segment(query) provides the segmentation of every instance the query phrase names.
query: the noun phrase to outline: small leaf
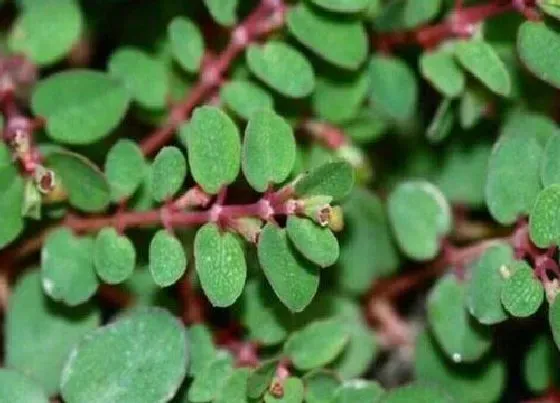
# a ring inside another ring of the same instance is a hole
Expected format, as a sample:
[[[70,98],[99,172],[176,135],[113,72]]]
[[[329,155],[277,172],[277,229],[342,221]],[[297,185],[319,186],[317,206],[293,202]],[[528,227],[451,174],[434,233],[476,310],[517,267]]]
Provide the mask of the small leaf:
[[[110,189],[107,180],[97,167],[84,157],[78,154],[64,151],[50,153],[45,159],[46,165],[54,171],[56,180],[60,180],[64,189],[68,194],[70,204],[79,209],[88,212],[95,212],[104,210],[109,203],[110,199]]]
[[[309,373],[304,376],[305,402],[308,403],[331,403],[340,384],[340,382],[335,373],[325,370],[318,370]]]
[[[79,342],[85,334],[95,329],[101,323],[101,315],[97,308],[87,304],[71,309],[63,305],[55,303],[44,294],[41,284],[41,277],[39,271],[33,270],[23,275],[17,282],[9,299],[5,322],[4,366],[14,369],[28,376],[40,385],[50,397],[58,393],[61,375],[64,363],[75,344]],[[13,403],[10,399],[7,403]],[[4,393],[4,388],[0,388]]]
[[[278,364],[278,360],[272,360],[264,361],[252,372],[248,380],[248,389],[247,394],[249,398],[254,399],[259,399],[266,392],[274,378]]]
[[[367,35],[363,25],[357,20],[345,19],[313,9],[302,2],[289,10],[287,16],[287,23],[288,29],[293,36],[305,46],[317,54],[326,61],[344,69],[357,70],[367,57]]]
[[[269,391],[264,397],[264,403],[302,403],[304,396],[304,387],[302,382],[300,379],[293,377],[287,377],[283,382],[283,392],[282,397],[274,397]]]
[[[560,200],[560,184],[554,184],[547,187],[539,193],[536,200],[530,215],[529,229],[531,240],[539,247],[544,248],[560,244],[560,211],[558,207]]]
[[[136,143],[128,139],[120,139],[111,148],[108,152],[105,165],[105,171],[110,187],[112,201],[116,202],[129,197],[140,187],[145,176],[146,162],[140,148]]]
[[[434,87],[446,97],[453,98],[457,97],[464,91],[466,82],[465,75],[456,63],[451,53],[441,50],[428,52],[423,53],[420,59],[420,70],[425,79],[429,81]]]
[[[192,21],[184,17],[179,16],[174,18],[168,26],[168,35],[170,43],[171,52],[174,58],[184,70],[191,73],[195,73],[199,71],[204,52],[204,41],[199,29]]]
[[[264,192],[270,184],[276,184],[284,182],[292,171],[295,162],[296,146],[292,129],[285,120],[270,110],[262,109],[252,115],[246,128],[243,146],[242,167],[245,176],[250,185],[259,192]]]
[[[453,128],[455,120],[454,111],[452,107],[452,101],[449,99],[444,99],[439,105],[431,122],[426,131],[426,135],[429,140],[434,143],[440,142],[448,136]]]
[[[194,180],[202,187],[205,192],[212,194],[216,194],[222,186],[228,185],[236,180],[240,168],[241,154],[241,148],[240,135],[237,127],[228,116],[216,107],[204,106],[196,109],[189,123],[182,126],[180,132],[181,139],[188,151],[188,158]]]
[[[353,13],[357,12],[362,11],[368,7],[370,0],[311,0],[316,5],[322,7],[330,11],[344,13]]]
[[[115,80],[103,73],[95,71],[76,69],[55,74],[43,80],[36,86],[32,96],[31,106],[34,114],[46,118],[46,132],[53,139],[59,142],[75,145],[82,145],[94,143],[110,134],[117,126],[123,118],[128,108],[129,98],[125,89]]]
[[[511,79],[509,73],[504,64],[490,44],[479,40],[470,40],[457,43],[455,53],[460,64],[490,89],[499,95],[507,97],[511,91]]]
[[[388,210],[389,218],[399,245],[408,256],[416,260],[427,260],[436,256],[440,247],[440,239],[450,231],[452,224],[450,208],[445,198],[435,186],[427,182],[419,181],[402,182],[390,195],[388,201]]]
[[[446,403],[450,403],[455,402],[446,393],[429,385],[419,383],[417,384],[411,384],[388,391],[381,399],[379,403],[406,403],[414,401],[414,402]]]
[[[132,403],[143,401],[157,402],[167,400],[176,393],[185,375],[188,358],[188,342],[184,328],[169,312],[160,309],[150,308],[125,315],[116,321],[97,330],[86,337],[78,344],[70,355],[64,369],[61,381],[62,398],[68,402],[85,402],[96,403],[109,402]],[[134,385],[134,387],[123,387],[123,385]]]
[[[225,102],[226,106],[242,118],[248,120],[254,112],[260,109],[273,109],[274,103],[272,96],[266,91],[250,81],[244,80],[233,80],[226,83],[222,88],[220,92],[220,98]]]
[[[187,259],[181,242],[162,228],[155,234],[151,241],[149,249],[149,265],[150,271],[154,279],[155,283],[162,287],[166,287],[172,285],[182,276],[186,269]]]
[[[136,101],[143,107],[150,109],[163,109],[166,105],[168,90],[168,75],[165,63],[139,50],[131,48],[120,48],[111,55],[108,65],[108,69],[111,75],[120,80],[128,91],[132,99]]]
[[[226,26],[230,26],[234,25],[237,21],[237,11],[239,0],[204,0],[205,5],[215,21],[222,25]]]
[[[4,403],[48,403],[49,401],[48,397],[42,389],[30,379],[19,372],[7,369],[0,369],[0,389],[2,392],[2,396],[0,397],[0,401]]]
[[[468,313],[465,308],[465,286],[451,274],[439,280],[431,292],[427,302],[428,314],[428,321],[438,342],[448,357],[452,359],[455,363],[476,361],[491,348],[491,335],[489,328],[480,326]]]
[[[261,232],[258,245],[258,257],[267,278],[279,299],[293,312],[301,312],[312,300],[317,290],[319,283],[319,276],[318,269],[298,255],[288,242],[286,231],[279,228],[273,223],[268,223]]]
[[[231,356],[227,353],[221,351],[212,362],[208,363],[206,367],[199,373],[197,375],[189,388],[188,395],[189,402],[196,403],[200,403],[212,401],[218,396],[220,391],[225,385],[233,371],[233,361]]]
[[[339,201],[349,194],[354,184],[354,171],[351,165],[346,162],[341,161],[324,164],[314,169],[297,181],[294,188],[299,197],[306,197],[318,195],[323,195],[332,197],[334,201]]]
[[[61,301],[68,305],[75,306],[87,301],[97,290],[98,284],[93,261],[94,251],[94,240],[86,237],[81,238],[75,237],[67,228],[61,228],[53,231],[49,234],[41,251],[41,265],[42,281],[44,292],[57,301]]]
[[[543,303],[544,297],[544,288],[541,282],[537,278],[531,267],[525,261],[518,261],[511,268],[512,275],[505,280],[501,295],[501,299],[504,306],[507,311],[514,316],[519,317],[527,317],[533,315]]]
[[[553,29],[549,27],[543,22],[526,21],[520,27],[518,31],[517,44],[517,48],[520,59],[530,71],[540,79],[557,88],[560,88],[560,72],[557,67],[556,59],[555,55],[560,51],[560,35]]]
[[[103,228],[98,234],[95,242],[94,257],[95,268],[100,278],[105,282],[111,284],[117,284],[122,282],[131,276],[134,270],[136,259],[136,252],[133,243],[127,238],[118,234],[114,228]]]
[[[508,316],[501,302],[501,294],[504,282],[501,270],[510,266],[513,261],[513,251],[511,247],[504,243],[500,243],[487,249],[475,264],[471,272],[471,277],[469,281],[467,289],[466,302],[468,310],[480,323],[488,325],[494,324],[502,322],[508,318]]]
[[[308,325],[303,329],[291,334],[284,347],[284,351],[289,357],[297,369],[304,371],[309,370],[323,366],[334,360],[342,351],[348,342],[349,335],[342,325],[341,321],[333,320],[325,320],[323,321],[316,321]]]
[[[333,265],[339,257],[339,247],[337,239],[328,227],[322,227],[310,220],[305,218],[300,218],[292,215],[288,217],[286,229],[290,239],[298,250],[308,259],[321,267],[327,267]]]
[[[152,167],[152,194],[155,200],[160,202],[170,199],[181,187],[185,179],[187,172],[187,166],[185,158],[180,150],[176,147],[172,146],[168,146],[161,149],[154,159]]]
[[[204,324],[198,324],[190,327],[188,332],[191,348],[189,375],[196,377],[206,366],[216,358],[217,351],[214,345],[210,331]]]
[[[221,232],[216,224],[208,223],[198,230],[194,242],[194,249],[195,267],[203,290],[213,306],[224,307],[231,305],[237,300],[244,288],[247,272],[244,253],[239,239],[233,234],[229,232]]]
[[[313,69],[311,65],[301,53],[290,46],[284,43],[276,41],[269,41],[264,46],[256,45],[249,46],[246,56],[249,69],[261,80],[284,96],[292,98],[301,98],[305,97],[311,93],[315,84],[315,79]]]
[[[405,121],[411,119],[416,111],[418,99],[418,88],[415,76],[411,69],[400,59],[386,56],[374,56],[371,60],[368,68],[370,80],[370,101],[374,107],[378,109],[392,119],[399,121]]]
[[[354,380],[347,381],[342,384],[337,391],[334,403],[344,403],[367,402],[377,402],[383,396],[384,392],[383,388],[378,383],[360,379],[352,379]]]
[[[81,11],[78,2],[71,0],[46,0],[34,2],[32,6],[25,7],[15,22],[8,38],[9,48],[16,53],[23,53],[34,62],[40,65],[50,65],[62,59],[80,39],[84,25]]]

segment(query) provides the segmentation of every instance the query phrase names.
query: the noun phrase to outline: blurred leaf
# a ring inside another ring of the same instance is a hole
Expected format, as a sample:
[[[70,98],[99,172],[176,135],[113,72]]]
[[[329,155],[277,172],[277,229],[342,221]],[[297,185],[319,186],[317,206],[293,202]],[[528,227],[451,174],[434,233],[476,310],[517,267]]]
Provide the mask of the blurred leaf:
[[[150,271],[154,279],[155,283],[162,287],[167,287],[175,283],[182,276],[186,269],[187,262],[187,258],[184,251],[183,246],[179,240],[169,233],[164,229],[160,229],[154,236],[151,241],[149,249],[149,265]]]
[[[273,110],[261,109],[252,114],[247,125],[243,142],[242,163],[242,170],[247,180],[252,187],[259,192],[265,192],[269,185],[281,183],[286,180],[292,171],[295,162],[296,144],[292,129],[283,118],[277,115]]]
[[[74,236],[68,228],[59,228],[49,233],[41,251],[41,263],[42,283],[45,293],[55,300],[63,302],[68,305],[75,306],[87,301],[96,292],[98,285],[98,280],[95,273],[94,262],[94,242],[92,238]]]
[[[124,316],[116,321],[97,330],[82,340],[69,357],[64,369],[61,381],[61,395],[64,400],[70,402],[86,402],[97,403],[113,401],[123,403],[145,401],[164,401],[175,394],[185,375],[188,358],[188,342],[183,326],[169,313],[163,310],[152,308],[138,311]],[[123,385],[134,385],[134,387],[123,387]]]
[[[250,45],[247,50],[246,57],[248,66],[252,73],[269,86],[284,96],[292,98],[302,98],[308,96],[312,91],[315,85],[315,79],[312,66],[300,52],[285,43],[276,41],[270,41],[263,45]]]
[[[101,320],[99,310],[90,305],[83,305],[78,308],[69,309],[50,300],[44,295],[41,285],[40,273],[35,270],[23,275],[16,284],[9,301],[5,324],[5,343],[4,347],[6,367],[17,370],[34,380],[42,387],[47,395],[55,395],[58,391],[64,362],[73,348],[84,335],[98,326]],[[4,397],[4,387],[0,400]],[[9,400],[5,403],[11,403],[16,401]],[[25,403],[33,401],[25,399]]]
[[[317,54],[323,59],[339,67],[350,70],[357,70],[367,57],[367,34],[362,24],[356,20],[328,14],[312,8],[301,3],[287,11],[287,28],[293,36],[305,46]]]
[[[226,186],[235,181],[239,173],[241,158],[241,145],[239,132],[237,127],[226,114],[216,107],[203,106],[196,109],[189,123],[182,126],[180,130],[181,139],[188,151],[188,158],[193,178],[207,193],[216,194],[222,186]]]
[[[31,105],[34,115],[46,118],[46,132],[53,139],[59,142],[76,145],[82,145],[94,143],[110,134],[118,125],[124,117],[128,108],[129,98],[125,89],[115,79],[104,73],[96,71],[76,69],[62,72],[52,75],[38,83],[32,95]]]

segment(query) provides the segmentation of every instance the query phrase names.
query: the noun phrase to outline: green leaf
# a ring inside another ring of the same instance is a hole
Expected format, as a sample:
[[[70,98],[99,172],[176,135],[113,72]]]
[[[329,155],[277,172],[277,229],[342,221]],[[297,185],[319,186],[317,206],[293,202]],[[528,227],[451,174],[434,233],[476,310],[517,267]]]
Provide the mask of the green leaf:
[[[464,284],[459,282],[454,275],[449,275],[440,279],[431,292],[427,302],[428,320],[434,335],[439,344],[448,357],[457,363],[462,362],[469,362],[477,360],[491,348],[491,335],[489,328],[480,326],[469,314],[465,308],[466,288]]]
[[[247,80],[233,80],[226,83],[220,90],[220,97],[228,108],[245,120],[249,120],[253,113],[260,109],[268,109],[272,110],[274,106],[274,102],[272,97],[269,93],[252,82]]]
[[[9,299],[8,307],[5,319],[5,343],[4,347],[5,355],[4,365],[8,367],[19,371],[37,382],[48,395],[54,395],[59,391],[60,376],[66,359],[74,346],[84,335],[98,326],[101,320],[99,311],[91,305],[84,305],[72,309],[56,303],[46,297],[41,286],[40,272],[34,270],[23,275],[18,281]]]
[[[164,229],[160,229],[154,236],[151,241],[149,249],[149,265],[150,271],[154,279],[155,283],[162,287],[166,287],[172,285],[182,276],[186,269],[187,262],[187,258],[184,251],[183,246],[180,241]]]
[[[517,44],[517,48],[520,59],[528,69],[540,79],[557,88],[560,88],[560,72],[557,67],[556,56],[560,50],[560,35],[553,28],[549,27],[543,22],[526,21],[520,27],[518,31]],[[544,42],[547,46],[542,46]]]
[[[24,181],[18,173],[15,166],[13,165],[11,153],[3,142],[0,142],[0,193],[2,196],[0,200],[0,248],[3,248],[14,240],[22,231],[24,227],[24,221],[22,215],[22,209],[24,201]]]
[[[292,333],[286,342],[284,349],[285,354],[290,358],[296,368],[303,371],[314,369],[325,365],[334,360],[343,350],[349,340],[349,335],[339,320],[325,320],[313,322],[297,332]]]
[[[300,379],[293,377],[287,377],[283,382],[283,396],[279,398],[272,396],[268,391],[264,398],[264,403],[302,403],[304,396],[304,387],[302,382]]]
[[[381,403],[407,403],[413,401],[419,403],[450,403],[455,402],[445,392],[430,385],[418,383],[416,384],[412,383],[402,387],[396,388],[387,392],[379,401]]]
[[[343,383],[337,391],[335,396],[334,403],[344,403],[367,402],[376,402],[381,398],[384,393],[383,388],[378,383],[360,379],[353,379]]]
[[[318,269],[298,255],[289,244],[286,231],[279,228],[273,223],[268,223],[261,232],[258,244],[258,257],[267,278],[279,299],[293,312],[301,312],[312,300],[318,288],[319,282],[319,274]]]
[[[434,143],[440,142],[446,138],[450,133],[452,131],[455,120],[454,111],[452,107],[452,101],[449,99],[444,99],[439,105],[431,122],[426,131],[426,135],[429,140]]]
[[[505,367],[502,362],[494,358],[489,357],[476,363],[452,363],[438,348],[435,341],[424,331],[418,337],[415,349],[414,369],[416,379],[421,382],[428,383],[445,391],[453,397],[454,401],[478,403],[485,403],[498,401],[505,387]]]
[[[264,192],[270,184],[276,184],[284,182],[292,171],[295,161],[296,145],[292,127],[272,110],[262,109],[252,114],[246,129],[243,143],[242,170],[249,184],[257,191]]]
[[[558,379],[558,352],[550,336],[543,333],[538,335],[529,346],[523,361],[523,372],[524,378],[527,384],[532,391],[538,394],[544,393],[551,385],[555,384]]]
[[[288,236],[296,248],[308,259],[319,266],[324,268],[333,265],[339,257],[339,247],[337,239],[328,227],[322,227],[311,220],[306,218],[302,218],[292,215],[288,217],[286,228]]]
[[[340,254],[337,267],[335,271],[337,276],[336,281],[344,291],[354,294],[360,294],[367,291],[374,280],[380,277],[389,275],[395,272],[399,265],[398,252],[393,242],[391,231],[384,206],[376,195],[361,188],[355,188],[342,206],[344,213],[345,228],[344,235],[340,240]]]
[[[278,360],[273,359],[262,362],[251,374],[248,380],[248,387],[247,394],[249,398],[253,399],[257,399],[263,396],[269,387],[274,378],[278,364]]]
[[[508,318],[508,316],[501,302],[501,294],[504,282],[502,271],[513,263],[514,258],[513,254],[513,250],[508,244],[502,243],[497,243],[496,245],[489,248],[485,251],[472,268],[471,273],[471,277],[467,286],[466,305],[470,313],[482,324],[489,325],[502,322]]]
[[[190,360],[189,375],[196,377],[204,368],[216,358],[217,352],[212,339],[212,335],[209,329],[204,324],[199,324],[189,327],[188,334],[191,348],[190,351]]]
[[[544,297],[544,288],[542,284],[536,276],[531,267],[524,261],[519,261],[509,268],[511,272],[510,275],[504,282],[501,294],[501,299],[504,306],[507,311],[514,316],[519,317],[527,317],[533,315],[543,303]]]
[[[75,145],[82,145],[94,143],[110,134],[123,119],[128,108],[129,98],[125,89],[117,81],[106,74],[95,71],[77,69],[63,72],[52,75],[38,83],[32,95],[31,106],[34,114],[46,118],[46,132],[53,139],[59,142]]]
[[[61,381],[62,398],[69,402],[113,402],[130,403],[142,401],[165,401],[175,394],[185,375],[188,358],[188,342],[184,328],[170,313],[160,309],[153,308],[138,311],[124,316],[114,322],[99,329],[83,339],[76,347],[66,362]]]
[[[156,156],[153,162],[152,169],[152,195],[156,201],[164,201],[170,199],[181,188],[187,173],[187,166],[185,158],[182,152],[177,147],[169,146],[161,149]]]
[[[511,93],[511,79],[508,71],[500,58],[491,45],[480,40],[471,40],[458,42],[455,48],[455,54],[460,64],[491,90],[497,94],[506,97]]]
[[[543,248],[560,244],[560,212],[558,205],[560,198],[560,184],[554,184],[547,187],[539,193],[531,212],[530,216],[529,229],[531,240],[539,247]]]
[[[108,71],[116,78],[120,80],[128,91],[131,98],[138,102],[140,106],[150,109],[163,109],[166,105],[169,88],[167,68],[163,60],[155,58],[146,53],[136,49],[130,48],[120,48],[111,55],[108,64]]]
[[[200,403],[212,401],[218,396],[220,391],[226,384],[233,371],[233,361],[231,356],[228,353],[221,351],[212,362],[208,363],[196,377],[190,386],[188,393],[189,402],[196,403]]]
[[[365,70],[347,77],[339,77],[339,74],[322,76],[317,79],[315,90],[312,99],[312,105],[314,113],[325,120],[335,123],[339,123],[346,122],[353,118],[357,115],[365,97],[367,96],[368,86],[368,74]]]
[[[222,186],[226,186],[235,181],[239,172],[241,157],[241,148],[240,135],[237,127],[228,116],[218,108],[209,106],[204,106],[196,109],[189,123],[182,126],[180,132],[182,142],[188,150],[188,158],[193,178],[207,193],[216,194]]]
[[[458,97],[465,89],[465,75],[456,63],[451,53],[443,50],[422,53],[419,65],[421,72],[425,79],[429,81],[435,88],[446,97],[453,98]]]
[[[134,141],[127,139],[120,139],[111,147],[107,154],[105,165],[105,172],[110,188],[111,197],[112,201],[116,202],[129,197],[141,186],[145,176],[146,166],[146,162],[140,148]]]
[[[62,59],[79,40],[83,29],[83,18],[78,2],[74,0],[46,0],[34,2],[32,6],[25,7],[15,22],[8,38],[8,46],[14,53],[22,53],[35,63],[41,65],[50,65]]]
[[[43,290],[56,301],[61,301],[68,305],[75,306],[87,301],[97,290],[98,284],[93,261],[94,251],[94,240],[87,237],[75,237],[69,229],[61,228],[50,232],[41,251],[41,267]]]
[[[370,0],[310,0],[316,5],[322,7],[330,11],[342,13],[353,13],[357,12],[362,11],[368,7],[371,2]]]
[[[308,96],[312,91],[315,85],[315,79],[313,69],[311,65],[301,53],[285,43],[277,41],[270,41],[263,45],[251,45],[247,50],[246,57],[248,66],[252,73],[269,86],[277,91],[284,96],[292,98],[302,98]]]
[[[389,219],[398,242],[400,246],[407,256],[416,260],[427,260],[436,256],[440,248],[440,239],[450,231],[452,226],[451,211],[446,199],[436,187],[430,183],[422,181],[411,181],[401,183],[390,195],[388,201],[388,209]]]
[[[1,403],[48,403],[49,400],[45,392],[35,383],[33,381],[22,374],[16,371],[5,369],[0,369],[0,389],[2,393],[0,400]]]
[[[286,327],[282,320],[283,307],[273,295],[273,291],[262,282],[252,279],[247,282],[242,298],[242,308],[241,319],[242,323],[247,329],[249,339],[265,346],[278,344],[284,340],[288,334]]]
[[[416,111],[418,100],[418,88],[415,75],[409,67],[400,59],[392,57],[376,55],[372,57],[368,68],[370,80],[370,101],[373,106],[392,119],[399,121],[405,121],[411,119]]]
[[[318,370],[309,373],[304,376],[305,402],[308,403],[331,403],[340,384],[340,382],[335,373],[324,370]]]
[[[305,197],[320,195],[328,196],[332,197],[334,201],[339,201],[349,194],[353,187],[354,183],[354,171],[352,167],[349,163],[342,161],[338,161],[321,165],[314,169],[297,181],[295,185],[295,190],[298,196]]]
[[[104,282],[111,284],[117,284],[122,282],[131,276],[134,270],[136,259],[136,252],[133,244],[126,236],[120,236],[114,228],[103,228],[98,234],[95,242],[94,257],[94,262],[97,273]]]
[[[239,4],[239,0],[204,0],[205,5],[215,21],[222,25],[226,26],[230,26],[234,25],[237,21],[237,9]]]
[[[247,391],[248,379],[250,375],[250,370],[247,368],[236,368],[233,372],[220,392],[218,397],[213,401],[216,403],[248,403],[247,396]]]
[[[363,25],[358,20],[350,19],[343,19],[337,16],[315,10],[301,2],[287,12],[287,25],[290,32],[299,41],[326,61],[344,69],[357,70],[366,59],[368,50],[367,35]]]
[[[68,194],[70,204],[74,207],[87,212],[95,212],[104,210],[110,201],[110,188],[107,180],[100,170],[87,159],[81,155],[65,151],[50,153],[45,159],[46,165],[54,171],[55,175],[55,180],[60,180],[64,189]]]
[[[245,257],[240,240],[233,234],[229,232],[222,232],[215,223],[208,223],[198,230],[194,242],[194,249],[195,267],[203,290],[213,306],[220,307],[226,307],[232,305],[240,296],[244,288],[247,272]]]
[[[486,187],[486,201],[490,212],[495,220],[503,224],[510,224],[516,221],[518,216],[530,212],[541,188],[539,171],[543,148],[536,134],[537,122],[526,118],[523,126],[519,124],[519,119],[515,118],[507,122],[502,131],[502,135],[494,147],[489,161],[488,176]],[[519,170],[519,164],[522,160],[524,169]]]
[[[546,144],[542,158],[540,169],[540,174],[543,185],[546,187],[553,184],[560,184],[560,162],[557,157],[560,153],[560,135],[551,135]]]
[[[191,73],[195,73],[199,71],[201,65],[204,52],[204,41],[201,33],[198,27],[190,20],[184,17],[179,16],[174,18],[168,26],[168,36],[170,43],[171,52],[174,58],[184,70]]]

